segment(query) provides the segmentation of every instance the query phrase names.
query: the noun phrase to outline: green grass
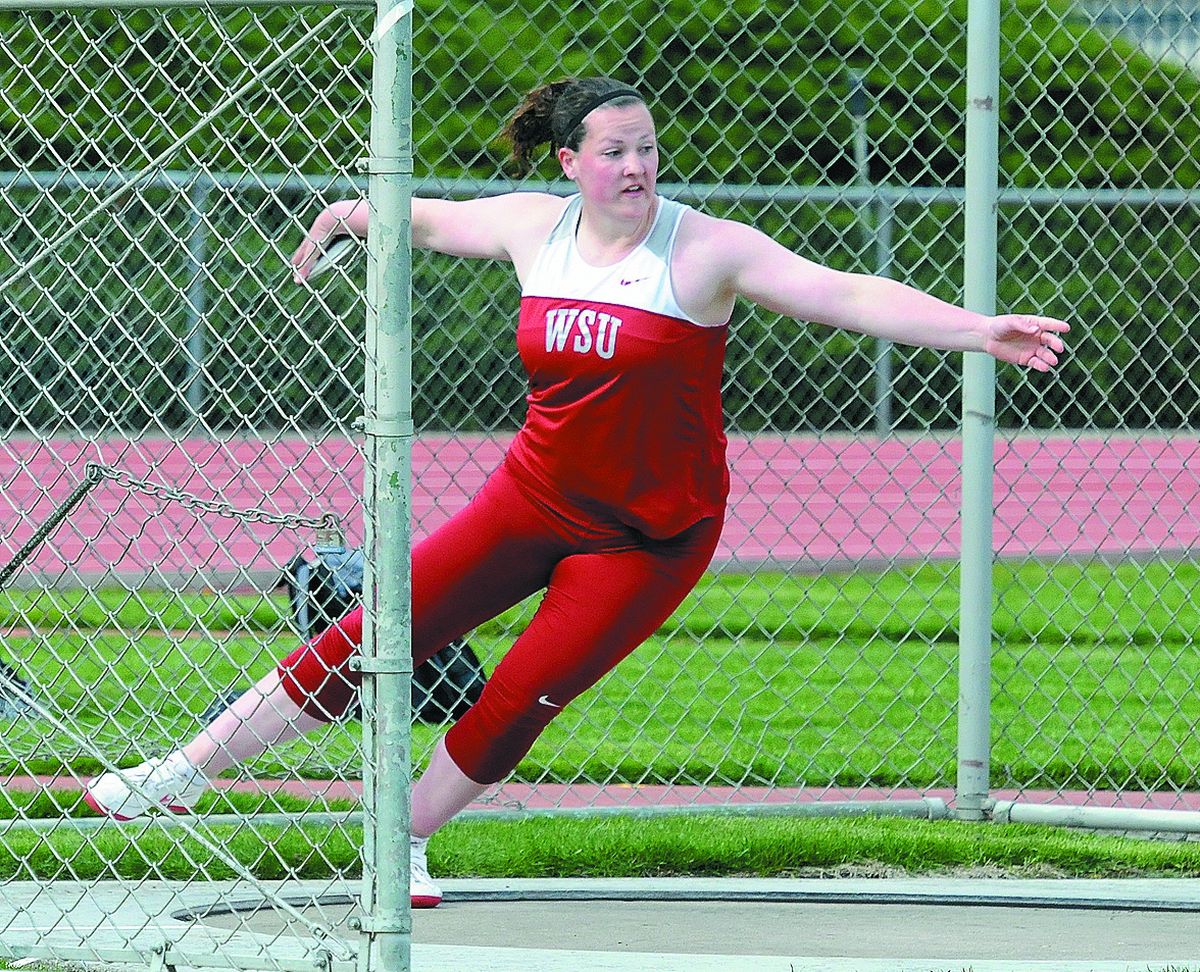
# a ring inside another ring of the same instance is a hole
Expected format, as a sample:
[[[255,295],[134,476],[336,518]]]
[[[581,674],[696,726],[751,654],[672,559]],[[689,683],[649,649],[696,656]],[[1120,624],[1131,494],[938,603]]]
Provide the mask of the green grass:
[[[554,722],[516,773],[518,779],[568,781],[586,778],[623,782],[773,782],[783,785],[941,786],[954,779],[958,593],[955,567],[931,565],[876,574],[709,576],[653,639]],[[993,657],[993,786],[1195,786],[1200,749],[1188,712],[1200,667],[1200,567],[1192,561],[1147,563],[1003,564],[996,567],[996,645]],[[36,718],[15,720],[4,727],[0,772],[97,771],[91,744],[126,766],[193,734],[215,696],[258,677],[293,646],[282,598],[190,596],[105,591],[93,594],[10,594],[0,599],[0,624],[39,627],[38,635],[8,637],[4,650],[89,743],[84,746]],[[249,770],[258,775],[357,775],[360,726],[348,722],[268,753]],[[535,605],[526,602],[471,636],[490,667],[500,657]],[[414,731],[416,752],[425,752],[441,729],[418,724]]]
[[[1056,828],[871,817],[829,818],[736,815],[718,812],[703,815],[540,817],[512,820],[467,819],[451,822],[430,845],[431,867],[447,877],[796,876],[986,873],[1050,877],[1200,877],[1200,843],[1151,841]],[[354,810],[354,803],[238,793],[205,796],[192,823],[260,878],[355,876],[361,871],[361,828],[355,824],[304,824],[306,812]],[[11,828],[0,842],[0,879],[137,879],[157,876],[183,880],[199,875],[215,881],[235,876],[229,863],[194,839],[150,823],[145,828],[105,826],[83,832],[60,826],[49,832]],[[0,793],[0,821],[96,817],[75,792]],[[295,824],[254,828],[209,821],[208,814],[267,814],[290,814]]]
[[[1194,876],[1200,873],[1200,845],[1150,842],[1102,836],[1056,828],[893,819],[702,816],[643,819],[616,817],[588,820],[537,818],[504,824],[475,820],[452,823],[430,843],[431,866],[445,876],[717,876],[740,875],[783,876],[856,870],[872,873],[889,869],[924,874],[988,868],[1084,877],[1129,875]]]
[[[7,626],[80,630],[118,627],[129,632],[152,630],[270,630],[285,621],[286,601],[283,597],[232,593],[218,596],[203,593],[179,594],[166,591],[110,588],[90,591],[6,591],[0,598],[0,624]]]
[[[451,823],[430,842],[430,867],[442,877],[800,876],[988,873],[1048,877],[1200,877],[1200,844],[1146,841],[1044,827],[872,818],[743,817],[715,813],[701,816],[556,818],[532,817],[518,821],[465,820]],[[188,878],[225,879],[236,876],[229,864],[195,839],[151,825],[144,829],[106,827],[98,831],[76,832],[60,827],[50,834],[17,829],[9,831],[0,845],[0,880]],[[200,822],[206,834],[261,879],[361,874],[361,830],[356,826],[304,825],[299,807],[295,826],[258,829]]]

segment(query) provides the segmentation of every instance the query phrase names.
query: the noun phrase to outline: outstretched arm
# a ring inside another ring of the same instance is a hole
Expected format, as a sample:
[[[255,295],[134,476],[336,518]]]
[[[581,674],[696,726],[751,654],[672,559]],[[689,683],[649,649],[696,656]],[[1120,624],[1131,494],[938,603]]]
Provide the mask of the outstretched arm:
[[[718,234],[730,286],[738,294],[777,313],[911,345],[961,351],[984,351],[1003,361],[1045,372],[1055,365],[1064,346],[1060,335],[1070,329],[1066,323],[1053,318],[1029,315],[1003,315],[991,317],[963,309],[888,278],[833,270],[802,258],[751,227],[725,219]]]
[[[521,192],[460,201],[414,197],[410,208],[413,247],[464,257],[485,258],[518,262],[527,250],[544,239],[564,205],[562,198],[547,194]],[[366,200],[345,200],[330,204],[316,218],[291,260],[297,282],[304,281],[329,240],[347,233],[362,237],[367,236],[369,209]]]

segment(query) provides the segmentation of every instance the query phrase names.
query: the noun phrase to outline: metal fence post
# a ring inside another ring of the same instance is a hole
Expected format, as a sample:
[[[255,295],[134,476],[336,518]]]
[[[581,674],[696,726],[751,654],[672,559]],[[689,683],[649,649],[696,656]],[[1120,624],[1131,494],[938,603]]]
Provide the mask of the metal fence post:
[[[992,641],[993,467],[995,360],[983,353],[966,353],[963,364],[962,552],[961,557],[958,744],[956,803],[959,818],[981,820],[986,812],[989,790],[991,645]],[[997,0],[969,0],[968,25],[964,282],[966,308],[985,314],[994,314],[996,300],[998,159],[999,36],[999,8]]]
[[[894,423],[892,406],[893,390],[893,343],[882,338],[875,341],[875,407],[876,433],[881,439],[892,433]],[[889,195],[878,200],[875,206],[875,275],[890,278],[894,259],[893,238],[895,215],[895,203]]]
[[[852,70],[848,73],[850,114],[853,120],[854,138],[855,185],[863,190],[870,190],[869,151],[867,124],[867,94],[862,71]],[[874,409],[876,432],[881,438],[889,435],[892,429],[891,388],[891,369],[892,343],[884,339],[875,339],[873,352],[875,371]],[[890,223],[885,227],[882,221],[885,203],[865,194],[857,205],[859,223],[865,255],[874,239],[877,270],[882,263],[890,269]],[[889,235],[886,241],[881,236],[885,232]]]
[[[187,297],[187,319],[186,346],[187,372],[184,382],[185,393],[191,420],[202,419],[207,392],[204,369],[207,349],[205,314],[207,309],[207,295],[205,273],[208,251],[208,226],[207,221],[211,180],[205,173],[197,173],[190,194],[191,224],[187,244],[189,283]]]
[[[409,888],[409,839],[411,815],[411,627],[410,540],[412,419],[411,414],[411,191],[412,159],[411,120],[411,1],[380,0],[372,39],[375,50],[369,168],[370,217],[368,275],[366,409],[367,459],[367,588],[362,664],[370,689],[364,700],[364,874],[362,931],[366,940],[360,951],[360,969],[371,972],[407,972],[411,967],[411,918]]]

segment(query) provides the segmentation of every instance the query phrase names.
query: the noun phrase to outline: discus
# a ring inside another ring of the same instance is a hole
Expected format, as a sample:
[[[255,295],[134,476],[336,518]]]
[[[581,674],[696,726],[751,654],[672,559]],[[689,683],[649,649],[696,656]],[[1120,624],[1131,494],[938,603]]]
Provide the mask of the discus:
[[[313,265],[308,277],[310,281],[326,273],[350,257],[354,250],[356,241],[351,235],[340,235],[324,248],[317,260]]]

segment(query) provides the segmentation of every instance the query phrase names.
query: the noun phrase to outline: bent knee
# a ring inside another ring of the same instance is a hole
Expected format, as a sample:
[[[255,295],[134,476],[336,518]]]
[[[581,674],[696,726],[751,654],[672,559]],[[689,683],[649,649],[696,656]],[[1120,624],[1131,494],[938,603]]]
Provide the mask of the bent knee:
[[[536,739],[569,702],[568,698],[556,699],[554,693],[533,688],[523,689],[497,684],[493,678],[485,688],[480,699],[455,723],[446,736],[447,749],[456,763],[471,779],[487,784],[497,782],[513,770],[529,751]]]

